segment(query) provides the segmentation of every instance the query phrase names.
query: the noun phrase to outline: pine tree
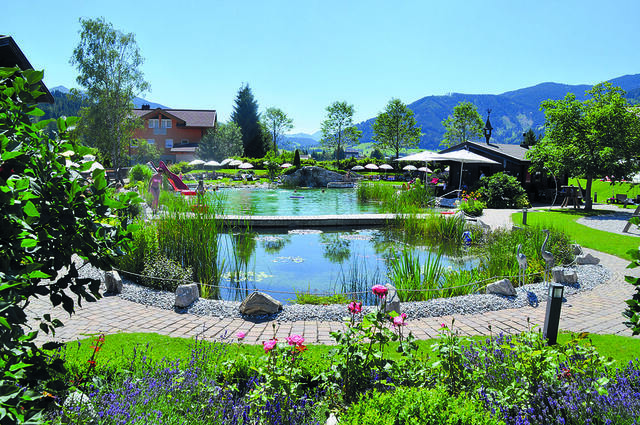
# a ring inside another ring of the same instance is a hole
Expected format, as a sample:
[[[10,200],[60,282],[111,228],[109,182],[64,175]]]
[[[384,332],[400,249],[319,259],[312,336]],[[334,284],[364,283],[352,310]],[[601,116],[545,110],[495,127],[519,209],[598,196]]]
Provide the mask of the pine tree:
[[[264,138],[258,112],[258,105],[253,95],[249,86],[245,85],[239,89],[235,102],[234,110],[231,119],[241,128],[244,153],[244,157],[259,158],[263,157],[265,153]]]

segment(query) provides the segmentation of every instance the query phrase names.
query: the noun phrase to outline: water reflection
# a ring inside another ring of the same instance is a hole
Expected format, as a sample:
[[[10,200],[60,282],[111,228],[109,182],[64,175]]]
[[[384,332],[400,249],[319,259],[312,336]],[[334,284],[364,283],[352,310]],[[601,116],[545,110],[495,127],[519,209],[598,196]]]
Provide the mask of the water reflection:
[[[337,233],[331,234],[324,233],[320,235],[320,242],[324,247],[324,251],[323,256],[333,263],[340,264],[344,263],[350,257],[351,253],[350,249],[351,243],[349,240],[341,237],[342,235]]]

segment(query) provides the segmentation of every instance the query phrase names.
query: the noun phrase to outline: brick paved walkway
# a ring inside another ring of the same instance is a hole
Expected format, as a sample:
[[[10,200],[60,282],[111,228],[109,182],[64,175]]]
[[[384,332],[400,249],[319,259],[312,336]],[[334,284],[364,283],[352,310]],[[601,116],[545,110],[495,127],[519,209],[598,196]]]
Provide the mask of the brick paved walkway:
[[[86,303],[71,317],[60,308],[53,309],[47,300],[37,300],[28,307],[27,312],[30,317],[50,313],[64,322],[65,326],[56,332],[56,340],[69,341],[101,333],[109,334],[120,332],[151,332],[176,337],[218,339],[229,336],[233,339],[238,331],[246,332],[245,342],[254,344],[273,337],[275,324],[275,334],[280,340],[292,333],[302,334],[308,343],[332,344],[330,332],[344,328],[341,322],[300,321],[294,322],[267,321],[257,323],[241,319],[224,319],[206,316],[196,316],[142,305],[121,299],[116,296],[107,296],[96,303]],[[562,330],[603,334],[617,334],[630,336],[631,332],[624,326],[621,314],[626,307],[625,300],[632,296],[634,288],[625,282],[624,274],[640,275],[639,269],[625,269],[630,261],[600,252],[584,249],[601,259],[601,264],[612,271],[612,277],[608,282],[593,289],[569,297],[562,307],[560,326]],[[479,314],[427,318],[408,321],[407,327],[419,340],[437,336],[442,323],[450,324],[455,317],[455,327],[462,335],[489,335],[489,324],[493,332],[516,333],[534,325],[543,326],[546,306],[546,302],[536,307],[503,310]],[[495,210],[483,217],[491,227],[510,226],[510,210]],[[44,341],[48,336],[40,335],[39,340]]]

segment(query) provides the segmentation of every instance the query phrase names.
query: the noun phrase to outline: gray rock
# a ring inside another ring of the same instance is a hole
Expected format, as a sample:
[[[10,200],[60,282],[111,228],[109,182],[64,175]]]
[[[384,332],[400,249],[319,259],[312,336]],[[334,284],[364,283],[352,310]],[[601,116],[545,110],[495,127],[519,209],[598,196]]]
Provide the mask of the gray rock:
[[[486,294],[492,294],[508,296],[516,296],[517,294],[513,286],[509,280],[510,279],[504,279],[500,280],[487,285],[486,290]]]
[[[578,244],[573,244],[571,245],[573,253],[576,256],[581,255],[583,254],[582,247]]]
[[[195,301],[199,299],[199,290],[197,284],[193,283],[192,284],[180,285],[177,287],[175,295],[175,306],[181,308],[186,307],[190,305]]]
[[[552,270],[553,281],[558,283],[563,282],[565,282],[565,276],[564,269],[561,267],[554,267]]]
[[[62,423],[66,424],[79,423],[92,425],[94,424],[98,424],[99,418],[89,397],[81,391],[77,390],[67,396],[63,406],[63,412]]]
[[[267,294],[256,291],[252,293],[243,300],[239,308],[240,313],[244,315],[254,315],[273,314],[277,313],[283,309],[282,303]]]
[[[576,271],[574,270],[565,270],[564,273],[564,282],[567,283],[571,283],[573,284],[578,282],[578,276]]]
[[[386,298],[386,303],[385,312],[394,311],[399,314],[401,313],[400,308],[400,299],[395,286],[389,284],[384,285],[388,288],[388,292]]]
[[[286,175],[282,179],[283,184],[290,186],[303,187],[308,187],[325,188],[329,182],[345,181],[345,176],[339,173],[333,172],[320,167],[311,166],[307,166],[301,168],[290,175]]]
[[[599,264],[600,260],[596,257],[595,257],[591,254],[590,253],[576,257],[576,263],[579,265],[594,265]]]
[[[123,284],[122,280],[117,271],[107,271],[105,274],[105,284],[107,293],[114,293],[118,294],[122,293]]]

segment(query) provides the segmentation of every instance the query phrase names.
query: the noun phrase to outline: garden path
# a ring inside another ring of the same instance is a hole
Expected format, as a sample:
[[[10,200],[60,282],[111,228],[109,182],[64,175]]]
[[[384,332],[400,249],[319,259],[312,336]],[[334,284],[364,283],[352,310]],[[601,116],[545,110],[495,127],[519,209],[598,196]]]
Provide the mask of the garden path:
[[[275,324],[275,336],[281,340],[292,333],[303,334],[307,343],[333,344],[330,332],[343,329],[343,322],[298,321],[294,322],[265,321],[257,323],[241,319],[231,319],[190,315],[139,304],[124,300],[117,296],[106,296],[96,303],[86,303],[71,317],[59,308],[52,308],[46,299],[33,301],[27,309],[28,317],[37,317],[48,312],[61,319],[66,325],[56,332],[55,340],[70,341],[102,333],[109,334],[121,332],[150,332],[177,337],[192,338],[196,336],[208,339],[235,339],[236,332],[246,332],[245,343],[258,344],[273,337]],[[622,313],[626,307],[625,300],[630,299],[635,289],[624,281],[624,274],[640,275],[639,269],[625,269],[630,261],[589,249],[584,249],[601,259],[601,264],[612,272],[612,276],[608,282],[593,289],[570,296],[562,306],[560,329],[575,332],[586,332],[602,334],[617,334],[630,336],[631,332],[623,323]],[[546,302],[534,307],[502,310],[478,314],[427,318],[408,321],[405,332],[410,331],[420,340],[438,336],[442,323],[450,326],[452,319],[456,319],[454,327],[462,335],[485,335],[500,333],[516,333],[536,326],[543,327]],[[485,210],[482,220],[493,228],[511,225],[510,215],[517,210]],[[51,337],[40,333],[38,341],[43,342]]]

